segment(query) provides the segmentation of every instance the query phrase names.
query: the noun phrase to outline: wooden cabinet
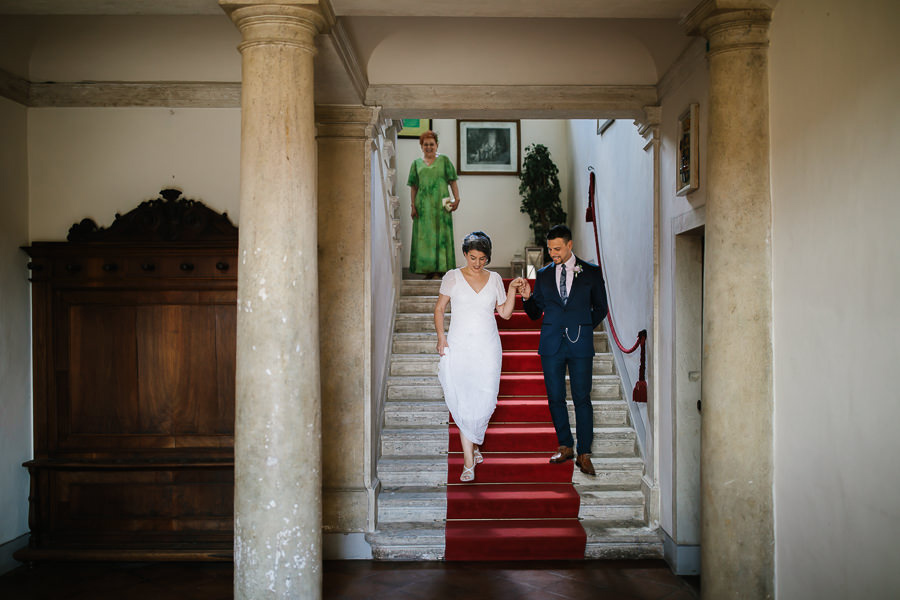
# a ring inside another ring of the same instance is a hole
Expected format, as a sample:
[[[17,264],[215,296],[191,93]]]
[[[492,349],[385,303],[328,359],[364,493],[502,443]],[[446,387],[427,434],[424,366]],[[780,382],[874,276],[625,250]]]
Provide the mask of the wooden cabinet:
[[[177,198],[180,192],[165,189],[159,199],[145,202],[126,215],[118,215],[109,229],[99,229],[89,220],[73,226],[67,242],[34,243],[26,249],[31,258],[33,317],[34,459],[25,464],[31,475],[30,517],[31,545],[16,556],[21,560],[56,559],[230,559],[232,546],[234,385],[236,344],[237,230],[226,218],[197,202]]]

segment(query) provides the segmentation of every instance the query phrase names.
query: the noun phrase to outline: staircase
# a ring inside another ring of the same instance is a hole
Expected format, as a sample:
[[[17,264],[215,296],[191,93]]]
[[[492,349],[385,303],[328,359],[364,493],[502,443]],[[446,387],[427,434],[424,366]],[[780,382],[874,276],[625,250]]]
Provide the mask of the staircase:
[[[445,558],[445,521],[447,517],[448,450],[459,445],[455,434],[448,433],[449,415],[436,374],[438,363],[432,313],[439,289],[440,281],[404,280],[396,319],[378,470],[382,487],[377,506],[377,529],[366,535],[376,560],[440,560]],[[592,460],[598,475],[589,478],[576,469],[570,477],[581,501],[578,516],[587,535],[585,558],[661,558],[663,548],[657,531],[647,527],[645,499],[641,487],[643,462],[637,452],[636,438],[604,331],[594,333],[596,351],[592,395],[595,431]],[[510,321],[500,322],[504,349],[504,362],[499,401],[487,433],[501,440],[507,430],[514,430],[526,414],[544,415],[552,433],[537,353],[537,327],[521,310],[521,299]],[[531,471],[535,495],[547,493],[541,486],[557,482],[560,473],[542,468],[547,459],[537,461],[522,454],[490,454],[486,436],[485,463],[476,468],[476,478],[481,481],[501,458],[505,472],[515,474]],[[461,459],[450,454],[451,483],[457,483]],[[555,433],[546,438],[545,454],[548,459],[556,445]],[[518,395],[504,399],[504,392],[514,386]],[[573,407],[569,401],[570,422],[574,425]]]

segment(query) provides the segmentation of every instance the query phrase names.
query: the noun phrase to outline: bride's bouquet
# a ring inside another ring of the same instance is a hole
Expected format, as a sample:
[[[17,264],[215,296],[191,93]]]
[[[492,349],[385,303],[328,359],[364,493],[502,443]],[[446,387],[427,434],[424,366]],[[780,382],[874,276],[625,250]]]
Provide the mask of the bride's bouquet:
[[[451,212],[452,208],[453,201],[451,197],[446,197],[441,200],[441,202],[443,207],[447,212]]]

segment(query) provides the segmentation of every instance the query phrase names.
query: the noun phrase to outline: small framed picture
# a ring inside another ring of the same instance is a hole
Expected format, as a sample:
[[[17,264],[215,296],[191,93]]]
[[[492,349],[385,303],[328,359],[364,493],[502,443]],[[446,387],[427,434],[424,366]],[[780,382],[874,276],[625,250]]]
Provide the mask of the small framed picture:
[[[698,103],[693,103],[688,108],[678,119],[676,170],[676,195],[684,196],[698,189],[699,185],[699,152],[698,147],[699,137],[698,130],[699,107]]]
[[[409,139],[418,139],[422,133],[431,129],[431,119],[401,119],[402,127],[398,134],[398,138]]]
[[[464,175],[518,175],[520,171],[521,156],[520,139],[520,121],[457,121],[458,133],[457,173]]]

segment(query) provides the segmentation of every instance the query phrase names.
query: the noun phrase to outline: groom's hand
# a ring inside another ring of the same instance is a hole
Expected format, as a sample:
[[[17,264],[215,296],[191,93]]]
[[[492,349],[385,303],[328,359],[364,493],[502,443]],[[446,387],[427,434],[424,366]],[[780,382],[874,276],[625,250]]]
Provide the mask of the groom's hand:
[[[528,300],[531,294],[531,289],[530,284],[527,279],[523,278],[521,280],[521,284],[519,289],[519,293],[521,294],[523,301]]]

